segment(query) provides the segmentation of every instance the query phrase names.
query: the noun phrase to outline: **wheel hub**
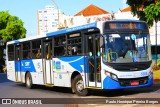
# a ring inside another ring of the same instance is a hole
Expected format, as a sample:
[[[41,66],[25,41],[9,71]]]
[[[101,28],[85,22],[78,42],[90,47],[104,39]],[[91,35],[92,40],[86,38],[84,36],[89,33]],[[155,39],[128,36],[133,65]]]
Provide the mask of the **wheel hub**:
[[[30,78],[28,76],[27,81],[27,86],[30,86]]]
[[[81,92],[84,88],[84,85],[82,80],[79,80],[76,85],[77,89],[77,91]]]

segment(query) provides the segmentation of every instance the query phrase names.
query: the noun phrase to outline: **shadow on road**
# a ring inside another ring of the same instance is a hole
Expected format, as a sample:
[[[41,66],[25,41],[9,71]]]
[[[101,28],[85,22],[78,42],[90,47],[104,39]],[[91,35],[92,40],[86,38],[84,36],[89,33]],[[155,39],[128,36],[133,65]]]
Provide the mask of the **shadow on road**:
[[[111,97],[126,96],[137,94],[142,93],[150,93],[154,92],[158,93],[156,92],[160,93],[160,84],[154,84],[154,85],[150,87],[140,88],[133,89],[117,90],[108,91],[100,90],[89,90],[90,94],[89,92],[89,96],[93,96],[106,97]],[[32,89],[38,89],[43,91],[46,90],[52,92],[57,92],[61,94],[65,93],[68,94],[72,94],[71,88],[59,87],[48,87],[40,85],[34,85],[36,86]],[[0,74],[0,83],[8,82],[12,82],[11,81],[7,79],[7,75],[5,74]],[[14,86],[25,87],[26,89],[24,82],[23,84],[19,83],[18,83]]]
[[[106,90],[89,90],[89,96],[93,96],[106,97],[115,97],[122,96],[126,96],[142,93],[148,93],[155,92],[159,91],[160,94],[159,88],[160,90],[160,84],[154,84],[154,85],[150,87],[140,88],[133,89],[117,90],[108,90],[110,91]],[[71,88],[59,87],[49,87],[38,85],[34,85],[36,86],[32,89],[46,90],[49,91],[53,92],[52,91],[57,93],[57,92],[62,94],[64,93],[68,94],[72,94]],[[25,84],[18,84],[18,86],[26,87],[25,86]]]
[[[61,93],[65,93],[72,94],[71,88],[61,87],[53,86],[55,87],[49,87],[42,85],[33,85],[35,86],[31,89],[35,90],[33,89],[43,90],[41,91],[45,90],[46,91],[47,90],[48,91]],[[17,84],[17,86],[23,87],[27,88],[26,87],[24,83],[22,84]]]
[[[0,73],[0,83],[8,82],[12,82],[11,81],[7,79],[7,74],[3,73]]]
[[[154,85],[150,87],[139,88],[131,89],[117,90],[109,90],[97,91],[95,90],[91,91],[90,95],[95,96],[111,97],[126,96],[132,95],[136,94],[145,93],[157,92],[160,88],[160,84],[155,84],[157,85]]]

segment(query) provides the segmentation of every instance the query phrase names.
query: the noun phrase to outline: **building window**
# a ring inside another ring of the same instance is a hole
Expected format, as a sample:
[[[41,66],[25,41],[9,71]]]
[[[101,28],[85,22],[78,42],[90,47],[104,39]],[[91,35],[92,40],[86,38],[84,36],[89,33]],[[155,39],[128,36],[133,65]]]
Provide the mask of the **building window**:
[[[39,13],[42,13],[42,11],[39,11]]]

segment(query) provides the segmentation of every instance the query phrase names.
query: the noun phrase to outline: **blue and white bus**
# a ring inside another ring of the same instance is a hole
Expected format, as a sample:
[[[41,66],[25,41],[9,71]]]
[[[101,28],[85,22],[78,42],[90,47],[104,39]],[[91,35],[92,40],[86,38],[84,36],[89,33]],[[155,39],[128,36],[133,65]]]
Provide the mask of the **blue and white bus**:
[[[7,43],[7,75],[8,79],[13,81],[25,83],[28,88],[32,88],[36,84],[49,86],[70,87],[77,95],[84,96],[88,94],[89,89],[99,89],[106,90],[123,89],[145,87],[151,86],[153,83],[153,75],[151,67],[152,60],[151,55],[150,39],[148,27],[146,23],[141,21],[129,20],[114,20],[110,21],[102,22],[97,22],[75,27],[71,28],[63,29],[58,31],[47,33],[46,36],[27,38],[11,41]]]

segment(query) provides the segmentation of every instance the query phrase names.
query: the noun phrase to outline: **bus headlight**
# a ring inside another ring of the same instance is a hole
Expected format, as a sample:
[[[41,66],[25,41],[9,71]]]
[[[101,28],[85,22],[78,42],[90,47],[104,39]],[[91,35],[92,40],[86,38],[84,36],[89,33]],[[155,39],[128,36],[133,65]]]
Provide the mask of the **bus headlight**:
[[[105,75],[111,77],[111,73],[107,71],[105,71]]]
[[[117,81],[118,81],[117,75],[114,74],[107,71],[105,71],[105,75]]]
[[[117,81],[118,81],[118,79],[116,75],[115,74],[111,74],[111,78]]]

